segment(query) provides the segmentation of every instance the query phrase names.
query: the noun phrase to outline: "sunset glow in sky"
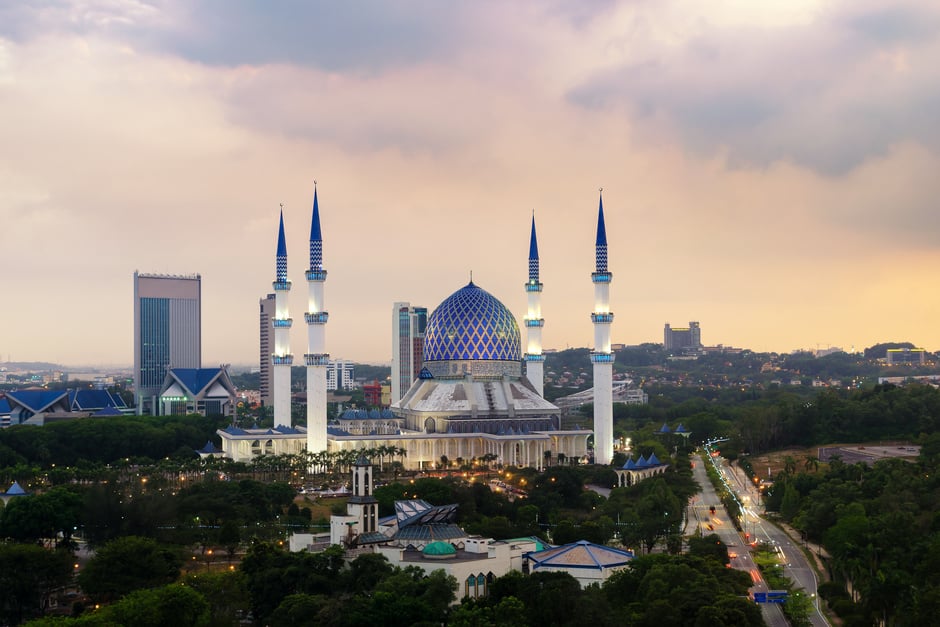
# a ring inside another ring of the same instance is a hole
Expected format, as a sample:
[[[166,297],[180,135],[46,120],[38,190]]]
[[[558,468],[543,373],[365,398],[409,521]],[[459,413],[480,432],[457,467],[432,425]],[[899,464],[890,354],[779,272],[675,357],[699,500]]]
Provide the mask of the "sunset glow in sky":
[[[662,342],[663,323],[701,322],[703,342],[779,352],[830,346],[860,349],[882,341],[910,341],[932,351],[940,348],[940,30],[940,5],[925,0],[522,2],[403,2],[48,0],[0,3],[0,258],[4,306],[0,312],[0,361],[49,361],[67,364],[130,364],[133,360],[133,272],[203,275],[203,364],[258,362],[258,299],[272,290],[279,205],[285,206],[295,356],[305,353],[306,265],[314,180],[318,182],[326,270],[327,350],[334,357],[378,364],[390,360],[393,301],[434,307],[470,279],[504,302],[522,322],[530,222],[534,210],[540,243],[545,348],[591,345],[592,269],[598,188],[604,187],[615,343]]]

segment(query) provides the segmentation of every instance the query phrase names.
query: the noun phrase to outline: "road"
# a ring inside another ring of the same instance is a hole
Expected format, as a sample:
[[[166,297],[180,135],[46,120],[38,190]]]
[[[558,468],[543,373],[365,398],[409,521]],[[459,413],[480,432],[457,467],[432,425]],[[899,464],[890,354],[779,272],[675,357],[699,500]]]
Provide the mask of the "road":
[[[818,609],[817,582],[815,573],[802,551],[783,530],[761,518],[757,511],[760,501],[757,490],[740,471],[734,472],[722,458],[715,458],[715,463],[730,490],[736,493],[745,513],[742,522],[743,532],[738,532],[733,526],[705,472],[703,458],[695,458],[694,477],[702,488],[700,499],[693,502],[690,518],[701,524],[703,533],[716,533],[729,548],[729,553],[738,555],[731,560],[732,567],[747,571],[755,582],[752,591],[764,591],[768,589],[750,555],[749,548],[741,534],[748,534],[750,542],[755,540],[775,546],[784,565],[784,573],[794,584],[794,588],[802,588],[805,594],[810,595],[816,610],[810,616],[811,623],[816,627],[825,627],[830,624]],[[765,622],[769,625],[778,625],[782,627],[788,624],[779,606],[772,603],[763,603],[761,606]],[[716,505],[715,515],[710,514],[710,505]],[[710,524],[714,531],[708,529]]]
[[[694,526],[698,525],[703,534],[715,533],[728,548],[730,554],[738,555],[730,560],[732,567],[749,573],[754,583],[750,591],[764,591],[768,589],[751,557],[748,547],[739,533],[734,527],[706,473],[704,457],[694,458],[693,476],[701,487],[701,493],[692,499],[686,530],[687,535],[695,532]],[[760,605],[765,623],[772,627],[788,627],[788,622],[778,604],[764,603]],[[710,506],[715,506],[715,514],[711,514]]]

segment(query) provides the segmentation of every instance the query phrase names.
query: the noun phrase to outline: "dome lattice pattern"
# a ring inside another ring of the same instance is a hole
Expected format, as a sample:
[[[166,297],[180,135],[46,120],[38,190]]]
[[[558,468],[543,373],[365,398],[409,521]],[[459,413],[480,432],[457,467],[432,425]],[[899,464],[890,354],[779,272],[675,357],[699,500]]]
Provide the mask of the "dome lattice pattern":
[[[521,342],[519,329],[513,314],[497,299],[471,282],[444,300],[432,313],[427,322],[423,361],[495,360],[516,361],[521,360]]]

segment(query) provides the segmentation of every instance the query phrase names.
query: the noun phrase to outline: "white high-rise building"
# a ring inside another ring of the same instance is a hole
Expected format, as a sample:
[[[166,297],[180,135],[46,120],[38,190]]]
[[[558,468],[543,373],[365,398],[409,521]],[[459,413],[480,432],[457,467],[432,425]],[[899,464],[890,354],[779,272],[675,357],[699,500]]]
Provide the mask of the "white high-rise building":
[[[607,241],[603,209],[603,201],[601,196],[599,203],[595,253],[595,270],[592,274],[592,281],[595,287],[594,310],[591,317],[594,328],[594,346],[591,356],[593,367],[594,389],[594,460],[596,464],[610,464],[613,456],[613,409],[612,380],[614,356],[611,350],[611,326],[614,315],[610,310],[609,286],[613,275],[608,269]]]
[[[259,301],[260,334],[259,341],[260,356],[259,381],[261,403],[266,406],[272,406],[272,388],[273,384],[272,359],[274,340],[274,330],[272,322],[275,315],[275,294],[271,293]]]
[[[327,380],[326,389],[329,391],[335,391],[339,389],[348,390],[353,387],[354,379],[354,363],[340,360],[331,360],[327,369]]]

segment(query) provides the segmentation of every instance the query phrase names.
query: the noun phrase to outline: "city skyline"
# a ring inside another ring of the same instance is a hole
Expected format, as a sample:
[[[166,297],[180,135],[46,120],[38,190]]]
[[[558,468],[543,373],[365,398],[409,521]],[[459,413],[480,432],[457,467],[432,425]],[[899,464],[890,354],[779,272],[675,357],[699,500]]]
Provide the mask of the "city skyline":
[[[932,108],[940,83],[940,10],[926,2],[717,2],[697,7],[677,2],[526,5],[369,3],[346,6],[317,2],[292,4],[63,1],[44,4],[12,3],[0,7],[0,155],[0,217],[8,237],[0,254],[7,297],[25,303],[0,312],[0,358],[76,365],[133,364],[133,272],[202,276],[202,363],[254,364],[258,359],[258,299],[270,292],[280,204],[284,205],[290,304],[295,323],[306,309],[304,278],[315,179],[318,185],[324,256],[329,262],[327,352],[335,359],[388,364],[393,349],[387,311],[394,302],[422,303],[430,311],[470,279],[504,303],[521,323],[526,314],[527,258],[532,211],[537,220],[545,348],[590,347],[594,228],[600,186],[616,284],[611,293],[613,343],[660,342],[666,321],[700,320],[705,345],[723,344],[774,352],[829,346],[860,349],[880,342],[910,341],[931,351],[940,350],[940,295],[930,288],[940,262],[940,218],[932,205],[940,190],[940,128]],[[306,333],[290,337],[292,354],[305,354]]]

